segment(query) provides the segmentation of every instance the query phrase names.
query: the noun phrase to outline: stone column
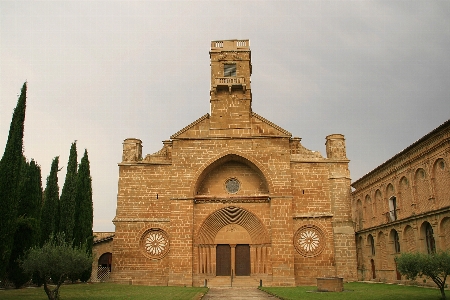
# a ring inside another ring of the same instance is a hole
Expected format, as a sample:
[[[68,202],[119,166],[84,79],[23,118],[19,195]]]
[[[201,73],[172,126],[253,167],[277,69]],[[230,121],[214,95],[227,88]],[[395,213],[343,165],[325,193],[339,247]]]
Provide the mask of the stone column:
[[[216,249],[217,245],[211,245],[211,264],[212,274],[215,275],[216,273]]]
[[[250,245],[250,252],[251,274],[255,274],[257,260],[256,259],[256,249],[255,245]]]
[[[234,276],[235,276],[235,256],[236,244],[230,244],[231,250],[231,275]]]

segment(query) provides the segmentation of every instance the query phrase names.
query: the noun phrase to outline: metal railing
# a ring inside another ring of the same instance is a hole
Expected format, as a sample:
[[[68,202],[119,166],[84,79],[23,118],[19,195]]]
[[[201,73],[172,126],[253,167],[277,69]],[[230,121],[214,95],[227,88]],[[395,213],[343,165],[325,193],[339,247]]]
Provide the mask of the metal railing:
[[[110,278],[111,271],[110,271],[109,267],[103,267],[99,266],[97,270],[97,275],[95,278],[91,278],[92,281],[95,282],[101,282],[108,281]]]
[[[215,80],[215,84],[216,86],[221,85],[241,85],[245,83],[245,77],[216,77]]]

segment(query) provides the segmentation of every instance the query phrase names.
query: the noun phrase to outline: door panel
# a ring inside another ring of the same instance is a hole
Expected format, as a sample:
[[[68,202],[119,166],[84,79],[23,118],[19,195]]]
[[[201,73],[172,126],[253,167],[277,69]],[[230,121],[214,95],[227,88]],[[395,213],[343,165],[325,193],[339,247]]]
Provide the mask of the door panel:
[[[235,272],[236,276],[250,276],[250,246],[248,245],[236,245],[236,254],[235,252],[236,259],[235,264],[236,262],[236,268]]]
[[[218,244],[216,250],[216,276],[230,276],[231,274],[231,250],[230,245],[226,245]]]

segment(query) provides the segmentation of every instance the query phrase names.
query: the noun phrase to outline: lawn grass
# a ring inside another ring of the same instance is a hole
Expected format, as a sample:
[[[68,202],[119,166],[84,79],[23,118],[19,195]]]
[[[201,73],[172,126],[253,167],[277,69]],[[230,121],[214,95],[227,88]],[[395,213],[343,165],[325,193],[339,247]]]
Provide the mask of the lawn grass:
[[[318,293],[315,286],[299,287],[262,287],[261,289],[286,300],[294,300],[298,299],[307,300],[318,300],[322,299],[339,300],[440,300],[440,293],[438,289],[409,286],[402,286],[390,284],[353,282],[344,284],[344,292],[338,293],[326,292]],[[207,292],[208,288],[178,287],[130,286],[111,283],[97,283],[93,284],[75,284],[63,285],[60,290],[61,300],[108,299],[161,299],[176,300],[190,299],[199,300],[201,296]],[[47,298],[42,286],[41,288],[26,288],[17,290],[13,289],[9,290],[0,290],[0,299],[5,300],[46,300]]]
[[[147,286],[125,285],[110,283],[96,283],[94,284],[71,284],[61,286],[60,291],[61,300],[109,299],[131,299],[135,300],[146,299],[172,299],[176,300],[189,299],[200,299],[202,295],[206,293],[208,289],[199,287],[161,287]],[[48,299],[42,286],[41,288],[26,288],[17,290],[13,289],[9,290],[0,290],[0,299],[5,300],[43,300]]]
[[[441,295],[439,289],[408,286],[390,284],[354,282],[344,284],[344,292],[311,292],[313,291],[317,291],[317,287],[313,286],[305,287],[261,287],[262,290],[286,300],[298,300],[296,299],[309,300],[329,299],[338,300],[411,300],[437,300],[441,299]]]

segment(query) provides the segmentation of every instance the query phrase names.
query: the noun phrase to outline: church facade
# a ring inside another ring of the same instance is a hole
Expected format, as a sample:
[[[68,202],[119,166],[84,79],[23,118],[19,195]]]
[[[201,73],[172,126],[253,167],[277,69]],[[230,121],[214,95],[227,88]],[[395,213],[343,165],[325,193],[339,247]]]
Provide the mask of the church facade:
[[[141,139],[131,138],[124,140],[122,161],[119,165],[119,177],[116,215],[114,219],[115,229],[112,251],[112,281],[130,284],[200,286],[221,277],[247,277],[271,286],[291,286],[316,283],[316,277],[342,277],[346,280],[357,280],[357,265],[354,224],[352,218],[350,177],[344,135],[332,134],[325,138],[326,156],[303,147],[300,139],[252,111],[251,65],[251,53],[248,40],[211,41],[210,58],[211,68],[210,111],[165,140],[160,151],[143,156]]]

